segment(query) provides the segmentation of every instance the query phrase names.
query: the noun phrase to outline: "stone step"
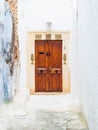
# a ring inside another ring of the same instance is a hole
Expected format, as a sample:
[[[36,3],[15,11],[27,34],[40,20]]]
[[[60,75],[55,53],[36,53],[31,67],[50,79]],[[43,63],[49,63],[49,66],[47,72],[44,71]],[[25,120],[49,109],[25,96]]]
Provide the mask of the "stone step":
[[[66,130],[90,130],[88,128],[84,129],[71,129],[67,128]]]
[[[0,130],[88,130],[87,123],[85,117],[80,108],[81,104],[80,102],[70,97],[70,95],[42,95],[44,96],[35,95],[31,96],[30,97],[28,89],[22,88],[21,88],[17,94],[16,97],[13,102],[10,103],[5,105],[2,109],[0,107]],[[79,106],[79,110],[78,108]]]
[[[27,102],[29,99],[29,97],[30,93],[28,88],[20,88],[18,93],[17,93],[15,98],[14,101],[15,102],[20,103],[21,101],[22,104]]]

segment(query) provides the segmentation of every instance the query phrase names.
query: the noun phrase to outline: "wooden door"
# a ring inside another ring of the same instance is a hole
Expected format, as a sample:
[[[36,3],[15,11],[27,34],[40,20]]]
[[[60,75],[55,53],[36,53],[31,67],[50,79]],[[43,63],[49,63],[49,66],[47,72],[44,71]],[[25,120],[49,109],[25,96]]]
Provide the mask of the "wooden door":
[[[62,41],[60,40],[36,40],[35,43],[35,91],[38,92],[61,92],[62,90]]]

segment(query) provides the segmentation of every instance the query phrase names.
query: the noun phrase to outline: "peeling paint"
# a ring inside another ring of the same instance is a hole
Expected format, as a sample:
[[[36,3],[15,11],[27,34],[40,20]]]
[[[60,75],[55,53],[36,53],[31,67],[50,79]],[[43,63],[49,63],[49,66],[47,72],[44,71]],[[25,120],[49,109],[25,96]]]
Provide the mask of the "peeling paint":
[[[12,79],[10,71],[11,66],[11,62],[12,48],[11,50],[12,46],[12,37],[13,25],[13,21],[11,13],[9,9],[9,7],[8,3],[5,3],[5,7],[4,22],[4,36],[3,51],[4,59],[3,57],[4,64],[3,62],[4,68],[3,72],[4,71],[3,79],[4,89],[4,100],[10,100],[12,97],[11,87],[11,83]]]
[[[8,2],[6,2],[3,0],[1,0],[0,3],[0,37],[1,35],[0,40],[0,103],[4,102],[2,101],[7,101],[12,100],[16,93],[18,87],[16,86],[18,81],[18,74],[19,65],[18,62],[19,64],[18,60],[16,64],[15,57],[17,55],[15,51],[15,30],[14,19],[12,15],[12,12],[10,11],[10,7]],[[17,51],[19,49],[18,47]]]
[[[0,3],[0,105],[2,103],[4,95],[3,90],[3,53],[2,48],[3,50],[2,46],[3,48],[2,44],[3,46],[3,35],[2,35],[4,28],[4,0],[1,0]]]

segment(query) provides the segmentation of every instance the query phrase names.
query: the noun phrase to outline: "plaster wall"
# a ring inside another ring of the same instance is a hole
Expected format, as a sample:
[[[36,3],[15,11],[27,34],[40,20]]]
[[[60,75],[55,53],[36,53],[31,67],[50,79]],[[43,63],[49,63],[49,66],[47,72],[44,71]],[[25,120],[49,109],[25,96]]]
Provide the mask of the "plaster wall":
[[[18,75],[19,77],[18,68],[19,70],[18,62],[19,64],[18,60],[16,63],[16,57],[15,57],[17,52],[14,47],[15,43],[16,43],[15,40],[14,36],[15,36],[14,26],[13,22],[14,24],[13,15],[12,17],[12,12],[11,12],[9,3],[3,0],[1,0],[0,3],[0,105],[3,101],[7,101],[12,100],[16,93],[16,92],[18,89],[19,84],[18,83]],[[19,49],[18,47],[17,51]]]
[[[90,0],[92,1],[86,0],[79,0],[78,3],[78,10],[77,25],[74,26],[77,28],[76,32],[75,32],[77,37],[78,38],[74,39],[75,47],[76,52],[72,54],[76,55],[76,58],[74,58],[75,63],[74,66],[73,77],[75,74],[74,83],[74,89],[77,91],[75,91],[80,98],[82,99],[83,109],[87,117],[88,122],[90,130],[98,130],[98,19],[97,15],[98,9],[98,4],[97,0]]]
[[[4,0],[1,0],[0,3],[0,105],[2,103],[4,95],[3,86],[3,53],[2,49],[3,41],[3,33],[4,29],[3,31],[4,21]]]

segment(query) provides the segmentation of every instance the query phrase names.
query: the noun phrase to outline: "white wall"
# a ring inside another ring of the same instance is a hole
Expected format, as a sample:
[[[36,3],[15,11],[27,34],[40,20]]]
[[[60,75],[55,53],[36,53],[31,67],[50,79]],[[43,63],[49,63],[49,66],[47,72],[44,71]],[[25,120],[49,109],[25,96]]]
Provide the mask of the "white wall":
[[[74,40],[76,43],[75,49],[76,51],[76,55],[74,69],[75,69],[73,75],[71,76],[74,76],[75,74],[74,89],[77,89],[77,94],[81,97],[83,105],[84,112],[86,113],[88,119],[89,125],[90,130],[98,130],[98,1],[96,0],[90,0],[92,1],[86,0],[79,0],[78,9],[78,26],[77,24],[78,30],[78,34],[77,38],[78,38],[76,41]]]
[[[47,29],[46,22],[50,21],[52,22],[52,26],[51,30],[55,31],[71,31],[72,27],[73,19],[73,5],[72,0],[27,0],[19,0],[18,3],[18,9],[19,27],[19,41],[20,47],[21,69],[21,87],[26,87],[26,44],[27,32],[30,31],[47,31]]]
[[[79,4],[78,5],[78,20],[77,17],[77,6],[75,3],[73,11],[73,1],[76,3],[77,0],[28,0],[20,0],[18,1],[19,13],[19,38],[20,42],[21,60],[21,87],[26,87],[26,42],[27,32],[30,31],[43,31],[47,30],[46,24],[47,20],[52,22],[52,30],[57,30],[64,31],[73,29],[72,44],[71,48],[72,62],[71,70],[72,92],[75,96],[79,95],[82,100],[83,106],[83,108],[87,116],[89,123],[90,130],[98,130],[98,100],[97,102],[98,94],[98,85],[97,87],[98,81],[98,14],[98,4],[97,0],[78,0]]]

